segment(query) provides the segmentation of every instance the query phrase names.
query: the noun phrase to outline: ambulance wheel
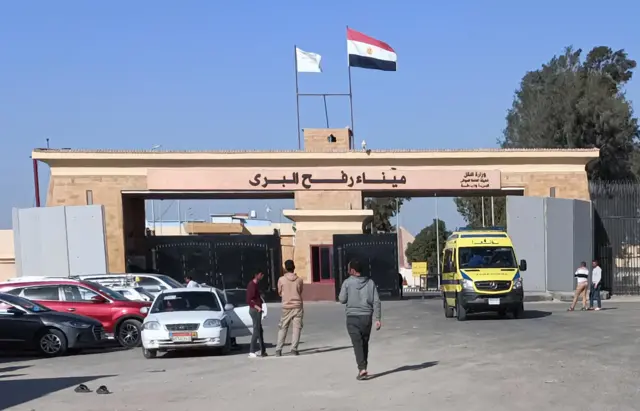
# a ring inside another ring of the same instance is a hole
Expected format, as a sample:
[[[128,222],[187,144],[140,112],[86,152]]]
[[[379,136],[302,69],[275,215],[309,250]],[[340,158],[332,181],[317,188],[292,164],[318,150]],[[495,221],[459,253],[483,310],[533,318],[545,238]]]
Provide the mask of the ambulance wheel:
[[[445,296],[443,296],[443,300],[444,312],[446,318],[453,318],[454,316],[454,308],[449,306],[447,302],[447,300]]]
[[[513,310],[512,315],[514,319],[518,319],[523,317],[524,312],[524,308],[523,303],[518,304]]]
[[[467,317],[467,311],[463,305],[461,303],[459,299],[456,299],[456,316],[458,321],[466,321]]]

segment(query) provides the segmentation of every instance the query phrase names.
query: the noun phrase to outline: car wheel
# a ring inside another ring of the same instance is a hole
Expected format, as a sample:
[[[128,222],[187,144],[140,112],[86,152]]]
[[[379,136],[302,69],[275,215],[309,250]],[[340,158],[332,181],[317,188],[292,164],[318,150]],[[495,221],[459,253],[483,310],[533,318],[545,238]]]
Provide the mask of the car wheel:
[[[231,352],[232,348],[230,333],[229,329],[227,327],[227,330],[225,344],[222,348],[221,350],[221,354],[223,355],[227,355]]]
[[[512,313],[514,319],[518,319],[523,317],[524,312],[524,308],[523,303],[521,303],[515,307]]]
[[[448,304],[445,296],[443,296],[443,304],[445,316],[447,318],[453,318],[454,316],[454,308],[449,306]]]
[[[458,321],[466,321],[467,317],[467,311],[463,305],[462,304],[459,298],[457,298],[456,301],[456,316]]]
[[[141,342],[141,322],[137,320],[129,319],[124,321],[118,326],[117,333],[117,339],[120,345],[126,348],[133,348],[139,346]]]
[[[40,353],[48,357],[54,357],[63,355],[67,352],[68,346],[67,338],[62,331],[55,329],[48,329],[39,335],[37,343],[37,347]]]
[[[157,350],[152,350],[154,349],[149,350],[144,348],[142,349],[143,353],[143,356],[147,359],[153,359],[157,357]]]

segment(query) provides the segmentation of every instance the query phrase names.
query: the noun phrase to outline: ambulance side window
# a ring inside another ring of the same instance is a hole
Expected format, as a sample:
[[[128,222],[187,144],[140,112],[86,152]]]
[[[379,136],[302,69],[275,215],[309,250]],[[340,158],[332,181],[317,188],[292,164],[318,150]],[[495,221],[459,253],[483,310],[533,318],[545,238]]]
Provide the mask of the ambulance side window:
[[[451,272],[457,272],[456,253],[455,248],[452,252],[451,268]]]
[[[442,272],[444,273],[448,273],[452,272],[452,250],[450,249],[446,249],[444,255]]]

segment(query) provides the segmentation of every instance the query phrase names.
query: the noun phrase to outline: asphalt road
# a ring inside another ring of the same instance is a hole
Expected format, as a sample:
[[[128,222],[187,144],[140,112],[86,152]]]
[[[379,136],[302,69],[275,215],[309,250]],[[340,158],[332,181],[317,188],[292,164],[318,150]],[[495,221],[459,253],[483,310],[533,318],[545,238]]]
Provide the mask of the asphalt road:
[[[372,336],[370,371],[375,377],[368,381],[355,381],[357,369],[345,329],[343,307],[332,303],[307,304],[304,323],[302,353],[299,357],[248,359],[245,351],[224,357],[212,355],[172,355],[152,360],[145,360],[139,350],[90,353],[56,359],[0,358],[0,409],[48,411],[135,410],[204,410],[217,409],[240,410],[413,410],[424,409],[449,410],[639,410],[640,360],[638,354],[640,303],[605,302],[605,310],[598,312],[566,312],[566,303],[529,303],[526,318],[518,320],[500,320],[491,315],[473,317],[462,323],[443,317],[440,300],[383,302],[383,329]],[[267,341],[275,343],[278,308],[273,306],[265,330]],[[74,393],[73,388],[82,382],[94,390],[100,385],[105,385],[114,393],[107,395]]]

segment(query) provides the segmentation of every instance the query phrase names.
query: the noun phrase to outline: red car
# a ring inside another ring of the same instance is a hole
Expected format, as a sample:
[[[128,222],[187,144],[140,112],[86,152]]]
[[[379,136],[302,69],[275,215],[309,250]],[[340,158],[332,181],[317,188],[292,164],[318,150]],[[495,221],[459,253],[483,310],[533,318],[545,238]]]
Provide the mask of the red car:
[[[55,311],[64,312],[69,312],[93,318],[101,322],[107,337],[118,341],[121,346],[128,348],[137,347],[141,342],[141,327],[146,314],[142,313],[142,308],[151,306],[151,302],[130,301],[120,294],[96,283],[62,278],[49,278],[51,279],[23,280],[15,279],[9,282],[0,283],[0,292],[27,298]]]

